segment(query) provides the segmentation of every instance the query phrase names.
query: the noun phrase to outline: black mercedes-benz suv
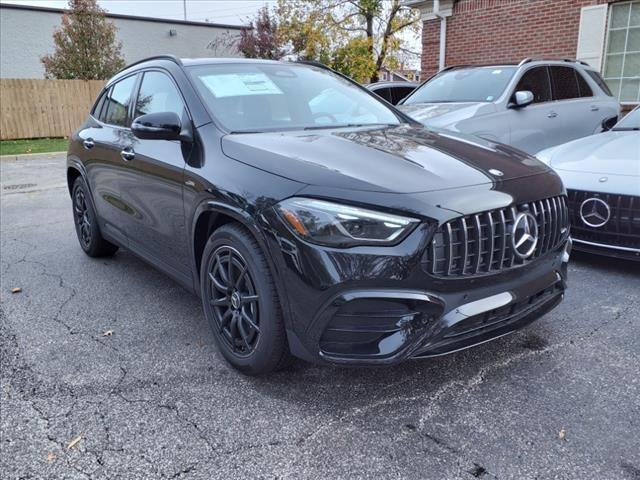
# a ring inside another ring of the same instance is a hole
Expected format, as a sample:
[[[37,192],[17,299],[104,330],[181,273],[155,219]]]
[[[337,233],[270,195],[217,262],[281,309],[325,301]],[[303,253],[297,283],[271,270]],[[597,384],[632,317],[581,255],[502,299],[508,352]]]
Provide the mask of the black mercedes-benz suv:
[[[264,374],[285,365],[292,354],[305,360],[355,365],[379,365],[448,353],[493,339],[523,327],[555,307],[563,296],[570,247],[566,194],[559,177],[538,160],[507,146],[422,126],[354,82],[320,65],[237,59],[182,60],[163,55],[126,67],[107,83],[86,121],[70,141],[67,176],[80,247],[90,256],[112,255],[120,246],[129,249],[200,296],[220,351],[233,366],[248,374]]]

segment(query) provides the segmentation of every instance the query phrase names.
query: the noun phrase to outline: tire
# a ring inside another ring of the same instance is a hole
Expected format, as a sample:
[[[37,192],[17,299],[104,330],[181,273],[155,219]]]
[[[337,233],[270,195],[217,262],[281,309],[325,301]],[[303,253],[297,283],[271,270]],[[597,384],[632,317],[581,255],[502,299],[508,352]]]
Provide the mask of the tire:
[[[75,229],[81,247],[86,254],[91,257],[104,257],[113,255],[118,249],[118,246],[111,243],[104,239],[101,234],[98,223],[98,218],[94,209],[89,191],[82,177],[79,176],[74,182],[72,189],[72,207]]]
[[[220,351],[231,366],[245,374],[255,376],[267,374],[285,367],[291,360],[278,296],[272,276],[264,254],[254,237],[243,227],[237,224],[227,224],[216,230],[209,239],[203,253],[200,276],[202,302],[205,315],[211,327]]]

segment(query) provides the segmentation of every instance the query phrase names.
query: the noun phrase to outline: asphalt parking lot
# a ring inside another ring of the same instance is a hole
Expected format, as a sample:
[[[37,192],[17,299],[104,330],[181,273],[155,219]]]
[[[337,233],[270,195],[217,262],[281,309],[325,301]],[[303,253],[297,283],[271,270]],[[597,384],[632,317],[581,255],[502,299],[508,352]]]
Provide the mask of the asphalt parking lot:
[[[75,237],[62,157],[35,160],[1,161],[1,227],[0,396],[0,478],[32,478],[226,478],[619,479],[640,479],[640,265],[575,254],[570,267],[570,289],[562,306],[521,332],[459,354],[382,369],[349,369],[313,366],[301,362],[269,378],[245,378],[228,367],[217,352],[197,298],[125,250],[108,260],[93,260],[83,254]]]

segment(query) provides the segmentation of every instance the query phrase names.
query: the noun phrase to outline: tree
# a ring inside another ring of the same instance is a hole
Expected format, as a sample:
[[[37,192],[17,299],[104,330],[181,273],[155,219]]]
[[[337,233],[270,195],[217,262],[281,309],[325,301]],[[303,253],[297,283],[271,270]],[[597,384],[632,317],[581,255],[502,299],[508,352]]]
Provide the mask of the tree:
[[[55,47],[54,53],[41,58],[47,78],[67,79],[102,80],[110,77],[126,65],[121,53],[121,43],[116,40],[116,27],[106,19],[105,11],[97,5],[96,0],[69,0],[69,11],[63,14],[61,28],[55,30],[53,35]]]
[[[245,57],[250,58],[280,59],[285,53],[284,46],[278,34],[278,24],[276,19],[272,17],[268,7],[264,6],[257,14],[256,19],[250,22],[248,28],[242,28],[240,32],[240,36],[237,47],[239,52]]]
[[[294,53],[300,54],[308,59],[323,61],[359,81],[377,81],[379,71],[383,68],[395,69],[398,64],[397,55],[402,52],[408,53],[407,49],[403,48],[400,36],[406,32],[417,34],[419,27],[419,15],[417,11],[402,4],[400,0],[278,0],[277,11],[279,22],[280,38],[291,45]],[[366,78],[362,78],[365,71],[369,71]],[[350,58],[349,63],[339,59]],[[369,57],[370,62],[364,60],[363,56]],[[352,65],[356,65],[356,71],[352,71]],[[361,61],[352,63],[356,58]]]

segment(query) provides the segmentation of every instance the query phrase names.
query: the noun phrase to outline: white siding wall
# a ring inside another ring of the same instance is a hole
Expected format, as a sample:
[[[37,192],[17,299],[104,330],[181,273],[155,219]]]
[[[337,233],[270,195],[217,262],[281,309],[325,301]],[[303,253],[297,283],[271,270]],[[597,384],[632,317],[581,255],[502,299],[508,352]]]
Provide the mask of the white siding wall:
[[[235,28],[230,30],[211,26],[190,25],[168,22],[153,22],[119,18],[109,18],[118,28],[117,37],[122,43],[122,51],[127,64],[145,57],[161,54],[173,54],[180,57],[238,56],[234,51],[216,52],[206,48],[210,41],[229,30],[233,36],[239,33]],[[43,78],[45,72],[39,58],[54,51],[52,35],[55,27],[60,25],[61,15],[53,12],[0,8],[0,78]],[[176,30],[177,36],[169,36],[170,29]]]

